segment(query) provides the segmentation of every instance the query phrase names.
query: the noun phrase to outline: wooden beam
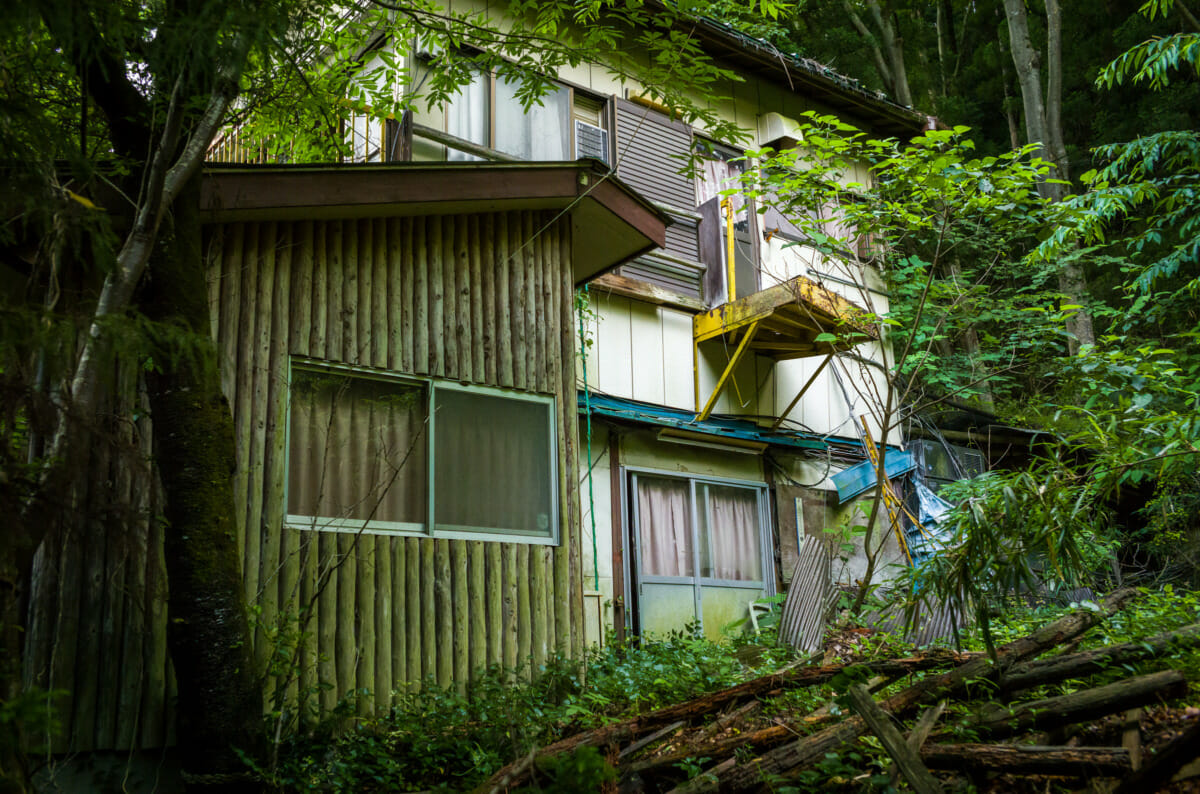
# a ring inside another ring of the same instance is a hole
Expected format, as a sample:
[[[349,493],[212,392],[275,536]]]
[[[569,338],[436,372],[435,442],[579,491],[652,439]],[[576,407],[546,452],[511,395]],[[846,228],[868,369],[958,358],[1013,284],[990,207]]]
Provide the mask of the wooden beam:
[[[937,769],[974,772],[982,771],[1022,775],[1043,775],[1091,777],[1120,777],[1131,771],[1130,756],[1128,749],[1113,747],[1066,747],[1027,745],[939,744],[929,748],[921,757],[928,767]]]
[[[696,312],[705,310],[701,300],[669,291],[657,285],[609,272],[604,274],[589,282],[589,289],[606,291],[657,305],[665,305]]]

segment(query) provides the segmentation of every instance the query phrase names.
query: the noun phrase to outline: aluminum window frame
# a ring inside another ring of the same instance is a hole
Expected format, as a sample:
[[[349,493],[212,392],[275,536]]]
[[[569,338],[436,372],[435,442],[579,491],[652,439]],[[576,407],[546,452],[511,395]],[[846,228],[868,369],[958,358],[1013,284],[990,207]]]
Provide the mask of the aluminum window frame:
[[[692,585],[696,619],[703,625],[703,587],[715,587],[761,592],[768,598],[776,593],[776,585],[773,569],[773,535],[770,517],[768,484],[762,481],[704,475],[696,475],[686,472],[638,466],[624,466],[622,470],[622,489],[634,551],[632,560],[635,576],[626,578],[630,596],[644,584]],[[755,581],[718,579],[702,576],[700,556],[697,485],[701,483],[745,488],[755,490],[758,510],[760,549],[760,561],[763,578]],[[643,574],[640,512],[637,507],[638,486],[637,478],[642,475],[663,479],[681,480],[688,483],[692,544],[692,563],[694,575],[680,577]]]
[[[284,453],[283,526],[290,529],[408,537],[525,543],[531,545],[560,546],[562,541],[558,472],[557,396],[466,383],[449,379],[408,374],[392,370],[291,355],[288,366]],[[426,414],[425,446],[427,453],[426,521],[422,523],[300,515],[288,513],[292,448],[291,425],[293,373],[297,370],[342,374],[346,376],[395,383],[425,386]],[[548,532],[453,525],[439,526],[436,519],[436,395],[440,389],[541,404],[546,408],[550,510]]]

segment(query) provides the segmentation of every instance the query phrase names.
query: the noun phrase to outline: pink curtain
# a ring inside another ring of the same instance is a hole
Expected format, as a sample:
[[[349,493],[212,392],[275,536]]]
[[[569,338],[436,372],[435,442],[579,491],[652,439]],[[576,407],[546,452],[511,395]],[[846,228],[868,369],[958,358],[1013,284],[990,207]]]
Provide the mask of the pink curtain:
[[[639,476],[637,482],[638,516],[642,571],[645,575],[689,577],[693,575],[693,559],[689,488],[688,481]]]
[[[757,492],[751,489],[716,485],[703,485],[706,507],[701,543],[702,577],[722,580],[745,581],[762,581],[762,561]]]

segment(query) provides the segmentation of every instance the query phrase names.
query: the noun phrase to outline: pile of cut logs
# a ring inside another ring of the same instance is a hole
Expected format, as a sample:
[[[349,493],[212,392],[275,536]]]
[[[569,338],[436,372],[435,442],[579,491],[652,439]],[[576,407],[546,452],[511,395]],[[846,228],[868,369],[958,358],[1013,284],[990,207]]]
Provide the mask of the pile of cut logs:
[[[1043,699],[1022,700],[1022,692],[1106,672],[1135,670],[1134,664],[1162,657],[1183,645],[1200,646],[1200,623],[1133,643],[1071,653],[1084,633],[1132,599],[1133,591],[1121,591],[1108,596],[1098,610],[1074,612],[996,650],[994,656],[935,651],[853,664],[796,665],[743,684],[565,738],[507,765],[476,790],[480,794],[496,794],[534,784],[546,760],[590,745],[599,748],[620,773],[613,791],[689,792],[768,790],[813,779],[806,771],[870,733],[890,756],[889,775],[918,792],[952,791],[968,780],[981,792],[1026,789],[1038,775],[1062,788],[1139,793],[1160,791],[1174,780],[1200,774],[1200,708],[1175,709],[1179,719],[1156,721],[1162,731],[1149,735],[1137,724],[1143,709],[1187,696],[1189,685],[1181,673],[1170,668]],[[793,688],[827,685],[840,675],[839,681],[859,680],[836,694],[838,701],[801,715],[762,706]],[[897,691],[900,680],[922,671],[925,676]],[[1040,660],[1042,654],[1063,646],[1069,650]],[[976,741],[967,745],[955,739],[964,734]],[[944,716],[952,702],[953,726]],[[893,693],[878,699],[871,693],[886,690]],[[862,779],[881,771],[863,769]]]

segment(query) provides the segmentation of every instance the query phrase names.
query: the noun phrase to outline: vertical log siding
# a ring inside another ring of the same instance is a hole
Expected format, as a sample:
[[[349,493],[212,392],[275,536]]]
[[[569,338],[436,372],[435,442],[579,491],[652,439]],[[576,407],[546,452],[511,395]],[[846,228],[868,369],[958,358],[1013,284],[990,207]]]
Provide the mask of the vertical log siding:
[[[233,411],[236,439],[235,507],[247,598],[261,614],[255,636],[257,660],[279,659],[271,637],[293,637],[291,677],[268,681],[267,696],[311,711],[332,709],[340,696],[367,689],[359,710],[385,709],[396,692],[428,682],[459,687],[489,664],[519,667],[525,676],[552,653],[583,653],[581,566],[575,487],[575,414],[569,221],[542,210],[475,215],[219,224],[209,228],[210,296],[222,384]],[[514,543],[306,531],[284,527],[289,360],[297,356],[555,396],[560,546]],[[93,454],[100,489],[88,499],[94,515],[69,532],[49,539],[38,557],[28,646],[29,683],[69,692],[56,751],[160,748],[173,740],[171,701],[174,681],[166,651],[165,578],[157,516],[162,497],[148,468],[151,426],[143,410],[134,424],[117,429],[128,455]],[[135,368],[125,367],[117,376],[122,407],[142,405]],[[102,504],[112,487],[125,503],[119,516]]]

